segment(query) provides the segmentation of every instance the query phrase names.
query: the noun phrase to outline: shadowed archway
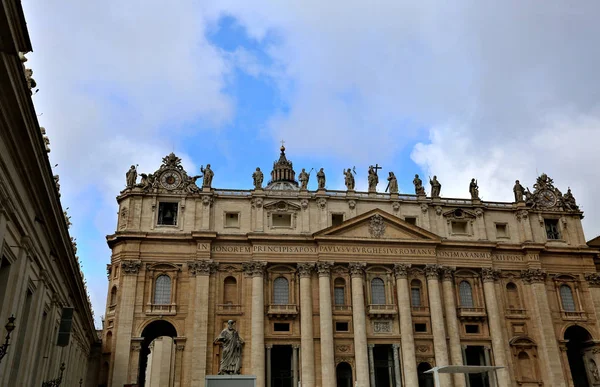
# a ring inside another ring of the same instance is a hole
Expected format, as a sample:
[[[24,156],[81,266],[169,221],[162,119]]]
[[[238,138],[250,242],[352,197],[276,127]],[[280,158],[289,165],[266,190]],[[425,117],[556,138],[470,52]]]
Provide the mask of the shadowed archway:
[[[157,338],[165,336],[175,339],[177,336],[177,332],[174,326],[166,320],[156,320],[147,325],[143,330],[141,335],[144,339],[141,345],[138,376],[138,383],[139,387],[144,387],[146,382],[146,372],[148,357],[150,353],[150,344]]]
[[[586,369],[584,356],[585,348],[589,346],[589,342],[592,338],[589,332],[585,328],[575,325],[570,327],[565,331],[564,338],[567,342],[567,356],[574,387],[589,387],[588,374]]]

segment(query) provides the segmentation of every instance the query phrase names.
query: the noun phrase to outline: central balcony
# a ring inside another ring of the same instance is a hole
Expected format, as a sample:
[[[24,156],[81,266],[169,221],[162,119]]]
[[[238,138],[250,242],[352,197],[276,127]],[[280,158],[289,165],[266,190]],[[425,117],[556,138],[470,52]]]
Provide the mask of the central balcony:
[[[174,304],[148,304],[149,307],[146,312],[147,315],[175,315],[176,313],[176,305]]]
[[[392,318],[397,315],[397,308],[395,304],[369,304],[367,308],[367,312],[371,318]]]
[[[217,314],[224,315],[242,315],[242,308],[240,304],[236,304],[229,303],[225,304],[217,304]]]
[[[271,318],[282,319],[295,318],[298,314],[298,308],[296,304],[269,304],[267,311],[267,315]]]
[[[486,318],[486,313],[485,308],[481,307],[457,307],[458,317],[462,320],[482,320]]]

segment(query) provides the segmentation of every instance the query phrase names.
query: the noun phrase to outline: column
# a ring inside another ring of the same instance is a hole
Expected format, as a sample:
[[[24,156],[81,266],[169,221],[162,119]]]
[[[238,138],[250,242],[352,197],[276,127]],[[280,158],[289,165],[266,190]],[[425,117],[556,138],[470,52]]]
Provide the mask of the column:
[[[297,387],[299,378],[298,377],[298,353],[299,347],[297,344],[293,345],[292,346],[292,370],[293,382],[292,387]]]
[[[367,351],[366,316],[364,301],[364,287],[363,282],[365,263],[350,263],[349,267],[351,275],[352,306],[354,334],[355,368],[357,386],[369,387],[369,367]]]
[[[586,273],[585,278],[587,281],[594,308],[594,313],[597,321],[600,321],[600,273]]]
[[[440,270],[439,265],[426,265],[425,270],[427,281],[429,298],[431,321],[433,337],[434,347],[436,366],[448,365],[448,355],[442,305],[439,284],[439,274]],[[440,374],[441,385],[446,386],[451,386],[451,379],[449,374]]]
[[[131,344],[129,364],[129,383],[138,383],[139,363],[141,347],[144,338],[139,338],[131,338]]]
[[[266,262],[260,262],[256,261],[243,264],[245,271],[252,276],[252,297],[251,332],[251,369],[256,376],[256,387],[265,387],[265,354],[264,331],[264,271],[266,266]]]
[[[115,329],[116,333],[113,337],[114,347],[114,355],[112,379],[111,386],[121,386],[128,383],[128,373],[134,311],[136,290],[137,278],[138,273],[141,266],[141,262],[137,260],[125,260],[121,262],[121,268],[122,284],[120,289],[121,295],[121,301],[116,310]]]
[[[191,386],[204,386],[205,382],[207,358],[208,316],[208,307],[198,307],[201,306],[207,306],[209,301],[209,295],[210,275],[216,271],[217,264],[210,260],[202,260],[198,261],[191,261],[187,263],[190,276],[192,277],[195,291],[194,304],[196,306],[193,310],[192,337],[197,339],[192,341],[191,365]]]
[[[449,349],[451,361],[451,365],[463,365],[463,359],[460,341],[460,330],[456,310],[455,290],[453,278],[455,270],[453,267],[443,267],[443,280],[442,284],[443,290],[444,303],[450,348]],[[466,375],[464,374],[454,374],[453,377],[455,387],[463,387],[467,385],[465,381]]]
[[[332,313],[331,286],[330,283],[330,270],[334,262],[318,262],[317,267],[319,278],[319,293],[320,315],[320,330],[321,352],[321,365],[322,387],[336,387],[336,381],[334,353],[333,336]]]
[[[311,281],[311,277],[315,267],[315,263],[298,263],[298,269],[300,280],[300,315],[301,345],[302,349],[301,354],[301,379],[302,387],[315,387],[315,365],[314,360],[315,356],[314,345],[313,320],[312,290]],[[297,387],[297,385],[292,386]]]
[[[408,272],[410,268],[411,264],[395,264],[394,267],[397,283],[397,291],[401,340],[402,358],[405,382],[405,386],[418,386],[418,377],[414,342],[411,303],[410,298],[410,290],[408,280]]]
[[[271,364],[272,346],[273,345],[269,344],[265,346],[266,350],[266,375],[267,373],[266,380],[266,385],[267,387],[271,387],[272,383],[271,376]]]
[[[482,268],[482,274],[484,295],[492,344],[493,355],[494,359],[494,365],[499,366],[508,367],[505,354],[505,341],[502,327],[500,323],[500,319],[494,283],[499,278],[499,271],[489,268]],[[505,368],[497,371],[498,387],[510,387],[509,369]]]
[[[393,354],[394,368],[394,373],[396,381],[395,385],[397,386],[395,387],[402,387],[401,373],[400,368],[399,356],[398,352],[400,348],[401,347],[397,344],[393,344],[392,347]]]
[[[368,347],[368,356],[369,372],[369,376],[370,386],[375,386],[374,362],[373,352],[374,346],[374,345],[375,344],[369,344]]]
[[[174,379],[174,387],[178,387],[182,386],[182,369],[183,353],[185,349],[186,338],[182,337],[174,338],[174,343],[176,352],[175,356]]]
[[[566,382],[562,373],[562,367],[558,345],[554,329],[549,305],[547,297],[545,284],[546,274],[544,270],[537,268],[530,268],[521,273],[522,278],[529,288],[529,294],[532,300],[533,327],[539,329],[538,340],[539,338],[539,348],[538,352],[541,362],[541,370],[544,380],[548,380],[549,384],[554,387],[564,387]]]

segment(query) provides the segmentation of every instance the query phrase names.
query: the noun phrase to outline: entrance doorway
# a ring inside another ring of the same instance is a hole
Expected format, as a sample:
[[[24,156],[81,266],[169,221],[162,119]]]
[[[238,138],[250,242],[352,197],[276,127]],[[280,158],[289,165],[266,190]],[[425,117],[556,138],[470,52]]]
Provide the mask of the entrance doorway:
[[[374,370],[375,382],[375,387],[390,387],[395,386],[393,351],[392,345],[375,345],[373,349]]]
[[[481,366],[487,365],[485,357],[485,348],[482,346],[467,346],[465,350],[465,357],[466,365]],[[489,378],[486,372],[479,374],[467,374],[468,379],[470,387],[490,387]]]
[[[426,362],[423,362],[419,364],[417,368],[418,378],[419,387],[434,387],[434,385],[433,374],[426,374],[423,372],[427,371],[432,368],[430,364]]]
[[[346,362],[342,362],[337,365],[336,369],[336,373],[337,387],[352,387],[352,369],[350,365]]]
[[[160,367],[164,365],[163,361],[157,362],[152,359],[157,360],[158,350],[151,354],[151,343],[154,348],[160,347],[160,358],[169,365],[169,373],[174,367],[172,356],[166,356],[164,352],[172,353],[173,339],[177,337],[177,332],[173,325],[164,320],[156,320],[147,325],[142,332],[143,341],[141,346],[139,364],[138,383],[139,387],[159,386],[172,386],[170,374],[167,384],[163,384],[162,379],[159,381],[154,380],[159,376],[151,376],[154,375],[159,375],[163,372],[153,372],[152,368]]]
[[[271,387],[297,387],[293,386],[292,359],[292,346],[286,345],[274,345],[271,350]]]
[[[584,355],[588,340],[591,340],[591,336],[587,330],[579,326],[570,326],[565,332],[564,337],[567,341],[567,356],[574,387],[589,387],[588,374],[585,363]]]

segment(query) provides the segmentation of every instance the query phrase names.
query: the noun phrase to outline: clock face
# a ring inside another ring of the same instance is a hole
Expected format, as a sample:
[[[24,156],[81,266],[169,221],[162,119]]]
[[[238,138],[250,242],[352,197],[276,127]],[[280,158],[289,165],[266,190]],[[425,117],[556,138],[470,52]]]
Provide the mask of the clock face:
[[[164,173],[161,177],[160,181],[163,187],[167,189],[174,189],[178,187],[180,185],[181,181],[181,176],[177,173],[173,171],[169,171]]]
[[[552,207],[556,205],[557,199],[556,195],[550,190],[542,190],[539,195],[539,205],[545,207]]]

